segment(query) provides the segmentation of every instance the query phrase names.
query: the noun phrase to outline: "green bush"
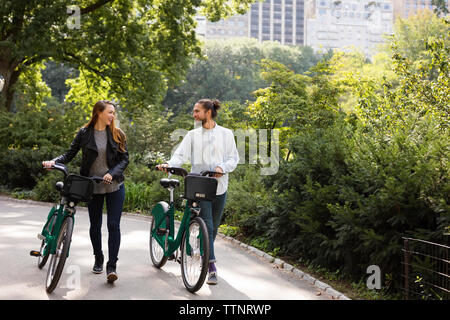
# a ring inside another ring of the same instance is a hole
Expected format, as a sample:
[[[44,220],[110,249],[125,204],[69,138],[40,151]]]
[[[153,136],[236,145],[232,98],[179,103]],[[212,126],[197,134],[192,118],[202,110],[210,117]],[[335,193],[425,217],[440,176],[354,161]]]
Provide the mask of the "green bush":
[[[39,201],[50,202],[58,202],[61,197],[59,191],[56,190],[55,185],[57,181],[63,181],[63,176],[60,172],[56,172],[52,171],[43,176],[37,183],[33,189],[33,200]]]
[[[302,256],[313,260],[318,264],[333,266],[339,265],[339,261],[327,244],[329,240],[333,238],[334,232],[328,224],[331,214],[327,206],[328,203],[334,203],[338,200],[339,186],[335,183],[338,176],[346,173],[345,154],[345,126],[336,126],[325,129],[311,128],[305,130],[291,140],[291,147],[295,156],[293,161],[282,161],[277,175],[265,177],[265,185],[272,190],[271,205],[260,211],[261,215],[253,222],[254,236],[263,235],[270,239],[273,248],[280,247],[286,253],[298,258]]]
[[[260,179],[251,178],[261,184],[268,195],[267,201],[252,214],[246,206],[236,211],[233,218],[245,235],[257,243],[263,243],[266,250],[279,251],[296,259],[343,272],[357,281],[366,276],[366,267],[374,264],[380,266],[387,282],[387,289],[397,291],[401,282],[402,237],[406,236],[442,243],[448,240],[444,234],[450,224],[450,192],[448,160],[450,156],[448,123],[449,72],[448,48],[440,41],[428,41],[429,53],[433,58],[429,65],[424,64],[419,75],[410,71],[410,63],[397,54],[393,56],[397,83],[383,83],[381,92],[364,83],[357,83],[359,95],[355,113],[342,118],[339,112],[327,112],[336,109],[334,95],[324,96],[322,88],[332,88],[325,76],[329,71],[326,64],[319,80],[321,90],[311,90],[309,106],[294,125],[296,130],[290,140],[289,149],[292,156],[289,161],[281,160],[278,174]],[[237,184],[232,186],[237,190],[235,197],[237,204],[252,196]],[[436,77],[428,77],[426,71],[432,69]]]
[[[245,233],[246,226],[251,219],[257,216],[261,210],[269,205],[269,195],[266,188],[262,183],[263,177],[260,173],[260,169],[258,166],[250,165],[239,165],[229,176],[229,184],[227,194],[227,201],[224,209],[223,220],[225,223],[242,228]]]
[[[70,117],[78,118],[76,114],[69,112],[72,107],[62,105],[56,107],[40,110],[27,109],[16,113],[9,113],[4,111],[0,111],[0,178],[1,184],[13,189],[17,187],[31,189],[35,186],[37,182],[44,174],[41,163],[42,161],[51,159],[67,150],[75,135],[77,130],[82,124],[83,118],[79,116],[79,120],[75,121]]]
[[[449,197],[450,192],[448,160],[450,156],[448,131],[436,132],[436,124],[439,120],[412,115],[404,120],[407,125],[398,128],[394,134],[387,135],[378,130],[376,135],[369,127],[360,125],[354,133],[349,125],[339,124],[328,129],[306,130],[292,139],[292,145],[295,155],[293,161],[281,163],[279,174],[267,179],[273,193],[272,200],[273,205],[259,210],[251,229],[241,228],[255,238],[264,237],[270,240],[267,249],[279,248],[286,254],[335,270],[339,269],[357,280],[364,276],[367,266],[377,264],[391,280],[391,285],[396,286],[400,284],[402,237],[407,236],[446,244],[445,229],[450,223]]]
[[[328,243],[337,252],[352,252],[351,258],[345,260],[352,270],[362,274],[362,270],[369,265],[377,264],[387,273],[401,274],[400,260],[403,236],[413,237],[440,243],[445,243],[444,229],[450,224],[449,196],[450,192],[448,160],[450,156],[448,131],[435,131],[438,120],[430,117],[420,117],[416,114],[412,114],[404,120],[405,126],[397,128],[396,134],[367,134],[367,127],[356,131],[348,146],[351,151],[346,159],[349,173],[340,177],[339,182],[340,187],[339,201],[328,205],[331,215],[329,224],[335,232],[336,238]]]
[[[141,212],[146,214],[150,214],[152,208],[160,201],[164,201],[169,202],[169,192],[160,185],[160,179],[168,176],[164,173],[154,170],[152,165],[149,169],[149,167],[131,160],[126,172],[125,189],[126,191],[124,207],[124,211],[135,212]],[[177,209],[181,208],[182,202],[181,196],[184,194],[184,180],[176,176],[171,177],[180,180],[180,186],[174,190],[174,197],[175,205]]]

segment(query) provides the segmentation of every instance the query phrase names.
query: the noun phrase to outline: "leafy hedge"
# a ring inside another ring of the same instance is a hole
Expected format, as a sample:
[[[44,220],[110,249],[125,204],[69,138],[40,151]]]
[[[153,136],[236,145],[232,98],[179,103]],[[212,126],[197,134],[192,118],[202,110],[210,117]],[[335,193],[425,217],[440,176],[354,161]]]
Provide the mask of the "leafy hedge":
[[[81,125],[82,118],[66,112],[69,110],[67,106],[62,105],[57,107],[41,110],[29,109],[15,113],[8,113],[4,111],[0,111],[0,178],[1,184],[13,188],[18,187],[28,189],[33,188],[39,180],[45,175],[45,171],[42,169],[41,162],[53,158],[68,148],[77,130]],[[76,166],[76,159],[72,165]]]
[[[401,282],[402,236],[408,236],[445,244],[449,238],[443,234],[450,223],[450,185],[449,180],[450,138],[448,129],[449,117],[449,50],[442,42],[431,40],[427,46],[433,59],[419,71],[411,72],[411,63],[399,55],[394,55],[394,65],[398,83],[394,86],[388,82],[381,85],[382,91],[360,82],[357,110],[358,116],[324,112],[323,104],[318,104],[313,101],[328,101],[329,109],[335,109],[335,97],[309,100],[310,109],[305,110],[301,118],[309,120],[298,123],[296,134],[291,137],[289,149],[294,157],[288,161],[282,160],[278,174],[259,179],[270,196],[264,209],[255,205],[257,212],[250,215],[245,210],[238,223],[245,235],[251,239],[269,239],[268,249],[279,249],[284,254],[335,270],[340,270],[358,280],[366,276],[366,268],[370,265],[379,265],[386,278],[385,286],[390,289],[398,290]],[[253,190],[240,189],[239,194],[232,195],[228,205],[234,201],[253,197]],[[433,70],[433,76],[424,75],[426,70]],[[427,95],[418,95],[416,90],[422,90]],[[250,181],[242,181],[243,186]]]

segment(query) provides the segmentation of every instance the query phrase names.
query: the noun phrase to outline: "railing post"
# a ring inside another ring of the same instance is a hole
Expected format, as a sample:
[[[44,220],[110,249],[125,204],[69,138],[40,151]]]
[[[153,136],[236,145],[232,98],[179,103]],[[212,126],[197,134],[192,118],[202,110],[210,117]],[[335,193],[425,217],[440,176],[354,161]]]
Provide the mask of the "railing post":
[[[443,257],[445,261],[444,264],[445,265],[445,269],[444,271],[446,275],[450,275],[449,270],[449,263],[448,248],[444,248],[444,257]],[[448,278],[444,278],[444,288],[450,289],[450,279]],[[450,294],[448,291],[446,294],[446,299],[450,299]]]
[[[408,300],[409,300],[409,276],[410,260],[410,256],[408,239],[405,238],[404,241],[404,249],[405,273],[404,287],[405,291],[405,299]]]

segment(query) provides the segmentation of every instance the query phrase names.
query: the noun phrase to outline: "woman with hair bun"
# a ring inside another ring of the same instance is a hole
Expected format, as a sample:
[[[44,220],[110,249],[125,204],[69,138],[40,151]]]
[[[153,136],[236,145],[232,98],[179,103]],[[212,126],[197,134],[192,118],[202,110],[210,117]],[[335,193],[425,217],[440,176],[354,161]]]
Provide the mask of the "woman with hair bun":
[[[215,177],[219,180],[215,199],[211,202],[207,201],[199,201],[200,215],[205,222],[208,230],[210,246],[210,255],[209,272],[207,282],[209,285],[217,284],[217,270],[215,263],[217,262],[214,250],[214,243],[221,220],[227,196],[228,180],[228,174],[234,170],[238,164],[239,158],[233,132],[229,129],[220,126],[214,121],[220,108],[219,100],[201,99],[194,105],[193,116],[197,124],[202,124],[196,128],[188,132],[168,162],[158,166],[159,170],[165,171],[164,167],[178,167],[187,162],[191,163],[191,172],[199,173],[204,170],[219,172]]]

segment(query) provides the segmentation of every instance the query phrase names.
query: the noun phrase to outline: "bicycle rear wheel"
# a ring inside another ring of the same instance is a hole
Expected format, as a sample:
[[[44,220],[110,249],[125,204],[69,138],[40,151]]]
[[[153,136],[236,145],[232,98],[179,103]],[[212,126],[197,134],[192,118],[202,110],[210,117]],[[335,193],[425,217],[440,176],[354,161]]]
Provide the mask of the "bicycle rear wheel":
[[[181,268],[183,281],[185,286],[189,292],[193,293],[199,290],[202,286],[208,273],[209,251],[209,241],[207,228],[205,222],[199,217],[195,217],[190,221],[188,233],[190,237],[186,237],[186,231],[184,232],[181,247]],[[188,243],[190,247],[190,251],[188,254]]]
[[[60,230],[56,244],[56,253],[52,254],[49,265],[46,282],[46,290],[49,294],[55,289],[61,276],[68,254],[72,237],[73,227],[73,218],[69,216],[64,219]]]
[[[164,250],[152,235],[152,230],[154,229],[155,225],[155,220],[153,217],[150,229],[150,237],[149,241],[150,253],[151,260],[155,267],[160,268],[164,266],[168,259],[168,257],[164,256]]]

